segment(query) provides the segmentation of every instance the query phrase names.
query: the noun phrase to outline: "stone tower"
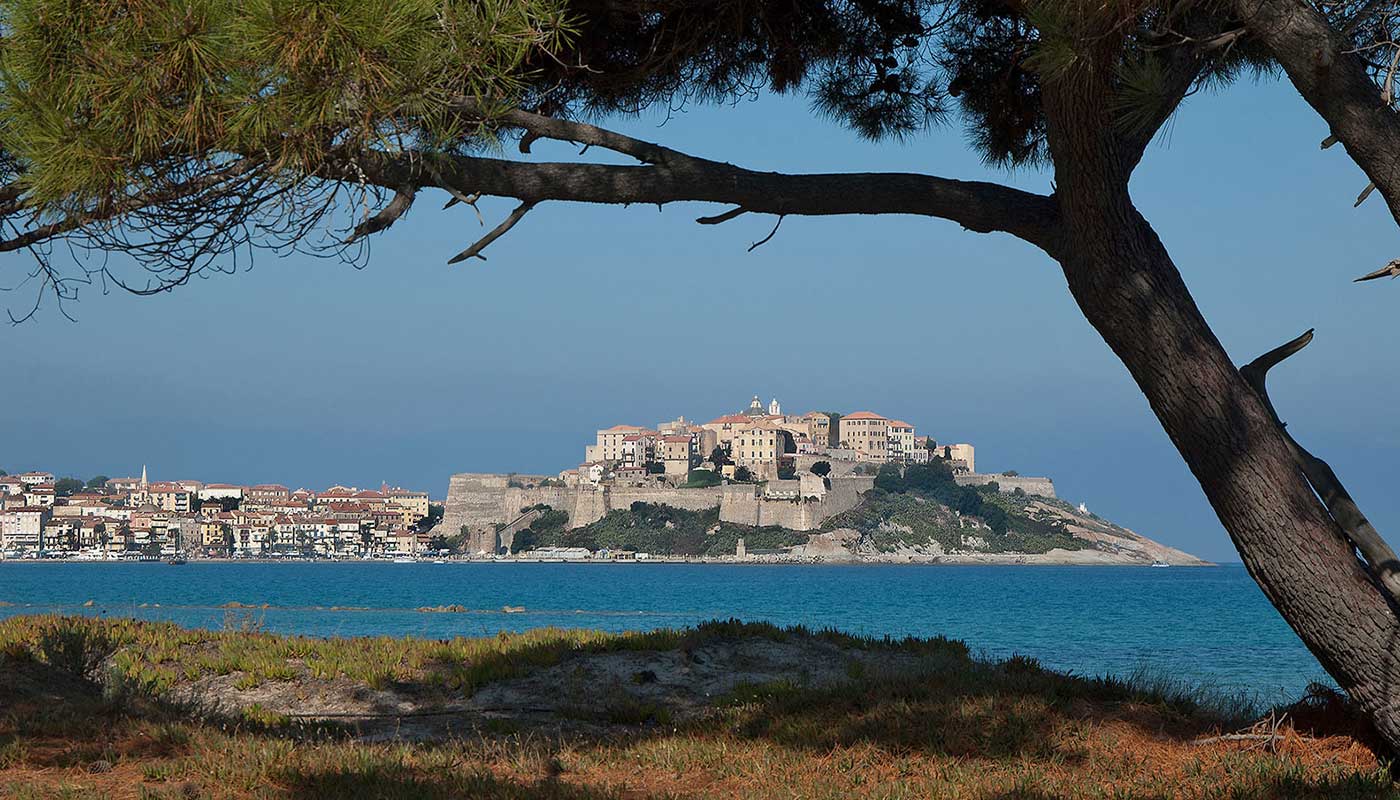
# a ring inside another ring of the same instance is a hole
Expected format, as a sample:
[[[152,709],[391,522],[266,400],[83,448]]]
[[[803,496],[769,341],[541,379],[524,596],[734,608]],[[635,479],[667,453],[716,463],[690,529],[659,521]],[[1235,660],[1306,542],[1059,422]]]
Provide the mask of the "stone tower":
[[[771,401],[768,407],[768,413],[772,416],[782,416],[781,406],[775,396]]]

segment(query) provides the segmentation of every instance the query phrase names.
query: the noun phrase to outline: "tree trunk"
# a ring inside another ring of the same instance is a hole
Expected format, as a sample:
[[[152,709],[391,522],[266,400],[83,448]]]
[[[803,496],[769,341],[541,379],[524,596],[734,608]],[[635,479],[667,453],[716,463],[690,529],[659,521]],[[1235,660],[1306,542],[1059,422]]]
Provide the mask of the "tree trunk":
[[[1133,157],[1120,152],[1103,102],[1083,103],[1095,93],[1082,85],[1045,92],[1062,230],[1053,255],[1060,261],[1071,292],[1086,317],[1125,364],[1227,530],[1251,576],[1327,671],[1370,717],[1394,753],[1400,749],[1400,622],[1307,482],[1270,413],[1238,371],[1204,319],[1160,239],[1132,203],[1127,188]],[[1084,117],[1103,117],[1099,125],[1085,125]],[[1075,124],[1055,125],[1057,117]]]

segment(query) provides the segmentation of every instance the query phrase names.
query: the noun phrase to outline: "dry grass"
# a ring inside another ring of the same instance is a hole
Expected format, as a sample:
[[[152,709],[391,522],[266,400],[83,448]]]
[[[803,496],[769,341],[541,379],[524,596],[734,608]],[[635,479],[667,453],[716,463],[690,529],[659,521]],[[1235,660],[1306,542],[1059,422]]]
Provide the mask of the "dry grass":
[[[972,659],[958,642],[888,642],[722,622],[689,631],[623,636],[557,631],[478,640],[310,639],[253,633],[192,632],[165,625],[44,617],[0,622],[0,797],[422,798],[863,797],[898,798],[1375,798],[1395,796],[1386,771],[1367,748],[1350,735],[1326,735],[1336,697],[1314,696],[1305,736],[1285,724],[1274,740],[1192,744],[1201,737],[1249,723],[1239,702],[1201,696],[1170,685],[1080,679],[1049,672],[1026,658],[990,664]],[[488,723],[473,736],[430,744],[366,743],[324,728],[288,729],[275,720],[197,721],[159,702],[160,687],[181,676],[221,670],[228,661],[274,679],[279,664],[316,661],[346,677],[428,680],[445,653],[459,659],[464,688],[592,651],[684,647],[696,641],[740,636],[824,636],[845,647],[918,654],[937,668],[911,673],[854,670],[849,685],[814,690],[785,684],[739,687],[702,720],[678,725],[660,723],[655,713],[620,713],[610,733],[585,737]],[[83,676],[114,667],[134,674],[122,691],[105,693]]]

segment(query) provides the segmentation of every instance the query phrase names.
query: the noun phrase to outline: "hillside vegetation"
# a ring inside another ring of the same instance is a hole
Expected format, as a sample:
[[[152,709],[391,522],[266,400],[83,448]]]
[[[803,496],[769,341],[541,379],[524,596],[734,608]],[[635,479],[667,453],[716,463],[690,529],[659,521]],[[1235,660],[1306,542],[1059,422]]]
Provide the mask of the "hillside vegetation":
[[[995,483],[974,487],[957,485],[951,472],[939,462],[902,469],[893,465],[884,465],[875,479],[875,487],[856,508],[829,518],[821,528],[825,532],[847,529],[858,532],[861,538],[853,547],[863,551],[892,552],[908,549],[930,552],[1043,553],[1053,549],[1078,550],[1092,545],[1074,536],[1061,516],[1034,508],[1033,498],[1023,492],[1003,495]]]
[[[555,509],[548,510],[528,528],[516,534],[511,551],[519,552],[542,547],[581,547],[595,551],[602,550],[643,552],[661,555],[697,556],[733,555],[739,538],[745,538],[746,547],[752,550],[779,549],[807,543],[808,534],[776,527],[755,528],[720,521],[718,507],[695,512],[655,503],[634,502],[629,509],[615,509],[596,522],[573,530],[567,529],[568,514]]]

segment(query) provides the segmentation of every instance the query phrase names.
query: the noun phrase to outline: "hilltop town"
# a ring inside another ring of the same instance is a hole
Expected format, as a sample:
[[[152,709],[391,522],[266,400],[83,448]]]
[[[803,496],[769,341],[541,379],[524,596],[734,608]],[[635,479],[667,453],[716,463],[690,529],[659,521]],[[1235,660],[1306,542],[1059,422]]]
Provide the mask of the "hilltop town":
[[[912,424],[868,411],[845,414],[814,411],[800,415],[785,415],[778,400],[773,398],[765,410],[756,394],[747,409],[702,423],[688,422],[684,417],[649,428],[622,423],[596,432],[596,443],[586,446],[577,477],[588,482],[682,482],[693,479],[690,472],[708,463],[719,476],[744,481],[795,478],[804,456],[854,464],[927,463],[933,459],[943,458],[956,474],[975,473],[974,447],[966,443],[941,445],[930,436],[917,434]]]
[[[175,558],[189,556],[226,557],[390,557],[416,554],[426,548],[427,531],[435,520],[427,492],[384,486],[375,491],[337,485],[318,492],[272,484],[246,486],[190,480],[149,481],[144,466],[140,478],[56,478],[52,472],[36,471],[0,476],[0,556],[9,559],[46,557],[90,560]]]

